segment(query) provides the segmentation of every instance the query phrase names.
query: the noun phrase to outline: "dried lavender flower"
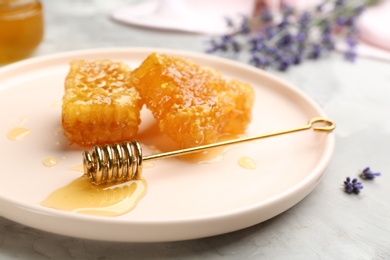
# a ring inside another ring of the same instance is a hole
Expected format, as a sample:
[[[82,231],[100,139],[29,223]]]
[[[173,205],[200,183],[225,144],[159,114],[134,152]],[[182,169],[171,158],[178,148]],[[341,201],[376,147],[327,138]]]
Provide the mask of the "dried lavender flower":
[[[374,172],[369,168],[371,167],[366,167],[362,172],[360,175],[360,177],[364,179],[371,180],[375,179],[377,177],[381,176],[381,173],[379,172]]]
[[[266,8],[261,10],[258,16],[254,17],[241,16],[240,22],[234,22],[234,20],[229,18],[226,19],[228,27],[232,29],[232,33],[214,38],[208,42],[209,46],[206,51],[209,53],[219,53],[226,56],[232,55],[237,56],[244,51],[250,54],[249,63],[262,69],[273,68],[283,71],[287,70],[290,66],[299,64],[306,59],[318,59],[323,57],[335,50],[335,42],[340,39],[343,39],[348,47],[344,54],[345,59],[353,62],[356,58],[356,50],[358,31],[356,27],[356,20],[362,13],[365,9],[367,5],[379,3],[379,0],[363,0],[358,3],[351,0],[325,0],[310,11],[299,12],[287,5],[282,5],[279,17]]]
[[[363,185],[355,178],[351,180],[350,176],[349,178],[348,176],[344,182],[344,191],[349,194],[355,193],[353,194],[359,194],[361,189],[363,189]]]

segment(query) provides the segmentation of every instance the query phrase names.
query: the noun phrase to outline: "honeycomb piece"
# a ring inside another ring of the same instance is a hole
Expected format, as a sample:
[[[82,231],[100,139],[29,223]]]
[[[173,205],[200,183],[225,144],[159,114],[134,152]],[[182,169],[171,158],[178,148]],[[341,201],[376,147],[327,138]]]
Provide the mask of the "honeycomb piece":
[[[222,75],[217,71],[210,68],[200,66],[190,61],[176,57],[171,57],[164,54],[151,53],[133,73],[135,85],[143,101],[152,112],[154,116],[158,121],[160,130],[179,143],[181,148],[192,147],[216,142],[221,136],[242,134],[246,129],[251,119],[251,111],[254,100],[254,92],[251,86],[234,79],[230,80],[223,79]]]
[[[128,66],[123,63],[106,60],[87,61],[83,60],[79,60],[71,62],[70,69],[65,81],[65,93],[63,97],[62,114],[62,124],[65,135],[70,142],[83,146],[99,145],[130,140],[137,133],[140,122],[140,111],[142,104],[138,93],[133,86],[131,78],[131,71]]]

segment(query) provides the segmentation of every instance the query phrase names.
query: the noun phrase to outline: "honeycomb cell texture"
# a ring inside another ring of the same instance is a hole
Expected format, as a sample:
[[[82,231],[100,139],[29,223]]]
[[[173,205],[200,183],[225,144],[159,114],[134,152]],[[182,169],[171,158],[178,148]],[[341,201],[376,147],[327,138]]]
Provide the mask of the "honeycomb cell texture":
[[[254,92],[250,85],[234,79],[227,80],[222,77],[221,73],[208,67],[202,67],[188,60],[163,54],[151,53],[133,73],[135,85],[147,107],[151,110],[159,125],[160,131],[168,135],[183,148],[192,147],[216,142],[221,137],[225,135],[236,135],[244,133],[251,120],[251,112],[254,100]]]
[[[95,60],[91,61],[83,60],[71,61],[70,70],[65,80],[65,93],[63,97],[62,114],[62,124],[65,135],[70,142],[83,146],[88,146],[106,144],[131,140],[133,136],[137,133],[140,122],[140,112],[142,105],[139,94],[133,85],[131,70],[126,64],[119,62],[115,62],[108,60]]]

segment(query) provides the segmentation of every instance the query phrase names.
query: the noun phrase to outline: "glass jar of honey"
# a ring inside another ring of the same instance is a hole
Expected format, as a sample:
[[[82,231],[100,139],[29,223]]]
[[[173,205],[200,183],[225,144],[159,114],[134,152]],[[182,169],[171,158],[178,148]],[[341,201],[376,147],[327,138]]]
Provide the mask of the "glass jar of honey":
[[[32,54],[32,53],[40,43],[43,37],[43,15],[42,6],[39,0],[0,0],[0,65],[13,62],[27,57]]]

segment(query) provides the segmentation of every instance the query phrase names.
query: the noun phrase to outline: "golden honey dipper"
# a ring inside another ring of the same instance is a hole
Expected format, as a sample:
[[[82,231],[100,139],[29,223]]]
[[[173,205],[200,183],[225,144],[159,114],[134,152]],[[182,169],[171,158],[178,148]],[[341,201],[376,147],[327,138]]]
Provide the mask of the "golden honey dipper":
[[[94,146],[91,152],[87,151],[83,151],[83,160],[84,172],[95,185],[119,181],[126,181],[136,179],[140,177],[142,172],[142,165],[143,161],[154,160],[188,154],[212,148],[240,143],[275,136],[312,129],[315,131],[330,132],[335,128],[335,123],[328,119],[315,117],[311,119],[307,125],[286,130],[260,135],[235,139],[199,146],[167,152],[142,156],[142,150],[138,141],[125,142],[121,144],[116,143],[112,145]]]

